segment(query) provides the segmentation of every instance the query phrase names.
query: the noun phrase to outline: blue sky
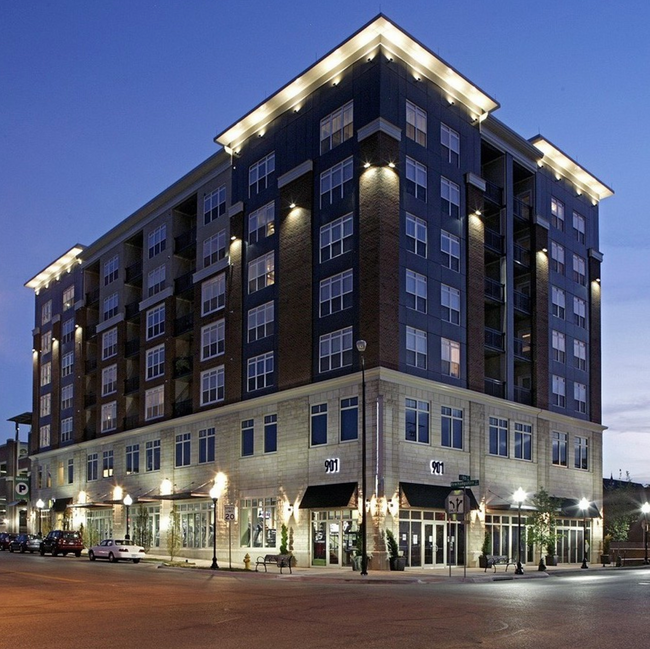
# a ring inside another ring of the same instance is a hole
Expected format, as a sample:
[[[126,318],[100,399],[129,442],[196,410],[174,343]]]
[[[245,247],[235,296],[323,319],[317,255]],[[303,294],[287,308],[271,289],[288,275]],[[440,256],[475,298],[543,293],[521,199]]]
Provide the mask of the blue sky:
[[[90,2],[83,0],[4,0],[0,5],[0,152],[0,219],[5,242],[0,260],[0,441],[14,432],[7,418],[31,409],[31,330],[33,326],[33,294],[22,284],[77,242],[89,244],[216,150],[212,137],[382,11],[502,104],[496,116],[526,138],[541,132],[617,192],[601,204],[601,250],[605,256],[603,267],[603,392],[605,433],[603,474],[629,473],[634,480],[650,483],[650,393],[646,387],[650,357],[644,336],[650,316],[650,266],[644,198],[647,183],[650,130],[646,127],[650,49],[645,32],[650,21],[650,3],[557,0],[532,2],[453,0],[410,0],[397,4],[342,0],[299,2],[227,2],[223,0],[109,0]]]

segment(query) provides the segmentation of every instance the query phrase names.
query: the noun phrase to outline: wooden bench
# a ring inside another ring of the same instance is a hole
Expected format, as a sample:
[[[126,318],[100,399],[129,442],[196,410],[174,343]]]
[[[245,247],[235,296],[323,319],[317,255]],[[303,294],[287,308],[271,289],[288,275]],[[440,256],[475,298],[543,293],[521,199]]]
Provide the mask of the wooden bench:
[[[505,556],[497,555],[486,555],[486,563],[485,572],[487,571],[488,567],[492,567],[494,572],[496,572],[496,565],[506,565],[505,571],[507,572],[508,567],[512,562],[509,557]]]
[[[266,554],[268,555],[258,557],[256,563],[255,570],[257,573],[259,565],[263,565],[267,573],[267,565],[275,565],[280,568],[280,574],[284,574],[282,572],[283,567],[288,567],[291,575],[292,573],[292,564],[293,556],[289,554]]]

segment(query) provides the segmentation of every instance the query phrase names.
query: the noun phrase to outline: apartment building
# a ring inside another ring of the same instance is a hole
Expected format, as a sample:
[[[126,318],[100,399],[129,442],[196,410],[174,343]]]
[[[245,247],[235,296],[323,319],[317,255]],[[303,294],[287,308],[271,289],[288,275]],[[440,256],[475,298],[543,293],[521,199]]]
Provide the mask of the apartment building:
[[[563,562],[582,560],[586,534],[595,557],[602,536],[600,298],[599,202],[613,191],[542,135],[526,140],[493,116],[499,106],[492,97],[381,14],[214,138],[220,150],[89,246],[75,245],[26,284],[35,291],[33,464],[34,498],[42,498],[53,519],[105,536],[130,530],[164,552],[170,521],[179,520],[185,556],[209,557],[213,550],[213,501],[209,493],[219,473],[226,482],[216,507],[218,551],[231,546],[235,562],[280,548],[282,525],[300,566],[349,566],[365,510],[371,569],[387,568],[384,531],[393,529],[410,566],[475,565],[486,529],[491,534],[493,552],[535,562],[540,550],[520,541],[515,490],[525,491],[524,509],[541,486],[560,500],[558,555]],[[462,517],[447,511],[452,487],[462,476],[473,481]],[[362,440],[366,438],[366,493],[362,493]],[[234,507],[236,520],[224,521],[225,506]]]

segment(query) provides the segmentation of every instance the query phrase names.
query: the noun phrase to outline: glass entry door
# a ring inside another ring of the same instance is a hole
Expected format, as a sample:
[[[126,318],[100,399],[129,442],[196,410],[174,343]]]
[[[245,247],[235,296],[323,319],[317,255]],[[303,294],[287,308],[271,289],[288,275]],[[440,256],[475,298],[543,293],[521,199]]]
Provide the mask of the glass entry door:
[[[443,566],[445,563],[445,523],[425,523],[424,528],[424,566]]]
[[[327,511],[312,511],[311,548],[311,566],[351,566],[354,554],[361,551],[358,530],[358,510],[329,510]]]

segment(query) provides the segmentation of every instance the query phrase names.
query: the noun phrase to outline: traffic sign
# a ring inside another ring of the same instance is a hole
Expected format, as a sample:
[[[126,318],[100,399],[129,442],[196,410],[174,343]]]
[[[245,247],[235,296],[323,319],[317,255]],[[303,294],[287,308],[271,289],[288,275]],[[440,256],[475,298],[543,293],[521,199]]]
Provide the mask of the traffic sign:
[[[29,484],[27,478],[16,478],[15,487],[15,491],[18,496],[25,497],[29,494]]]
[[[455,481],[451,482],[452,489],[459,489],[467,487],[478,486],[479,484],[479,480],[464,480],[462,481]]]
[[[235,506],[233,505],[225,505],[224,508],[224,520],[228,522],[234,522],[235,520]]]
[[[453,490],[447,497],[445,505],[446,512],[453,517],[462,517],[469,510],[469,499],[463,491],[459,490]]]

